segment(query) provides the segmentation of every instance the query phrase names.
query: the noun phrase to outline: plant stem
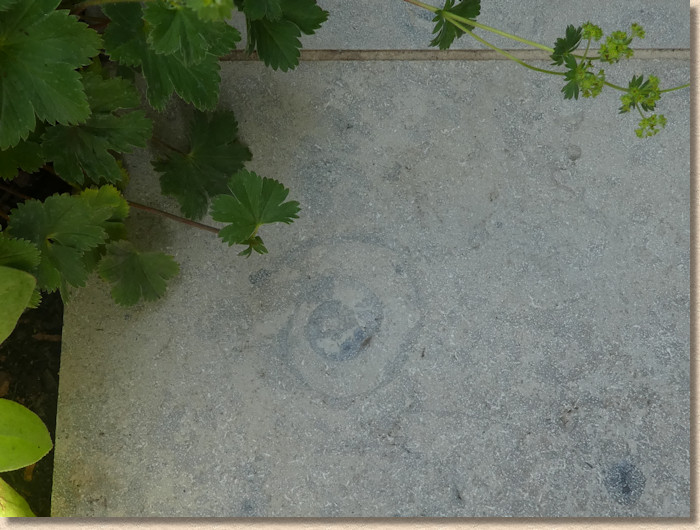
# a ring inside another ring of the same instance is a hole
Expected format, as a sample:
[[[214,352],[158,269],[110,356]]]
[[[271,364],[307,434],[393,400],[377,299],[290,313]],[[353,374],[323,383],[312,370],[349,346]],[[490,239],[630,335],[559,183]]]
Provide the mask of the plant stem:
[[[667,89],[662,90],[658,91],[661,93],[673,91],[681,89],[690,87],[690,83],[688,83],[683,85]]]
[[[480,23],[473,20],[464,18],[449,12],[442,12],[443,16],[447,19],[455,20],[464,24],[468,24],[516,41],[550,52],[554,52],[554,49],[533,41],[528,40],[495,28]],[[416,0],[404,0],[404,1],[436,13],[441,10],[435,7]]]
[[[1,189],[19,198],[26,200],[30,200],[33,198],[26,195],[12,189],[2,184],[0,184],[0,189]]]
[[[525,67],[536,71],[553,75],[565,75],[565,72],[560,72],[538,68],[528,64],[482,38],[475,34],[460,23],[453,19],[449,21],[462,31],[468,34],[476,40],[489,47],[498,53],[519,64]],[[450,16],[445,18],[451,18]]]
[[[153,136],[150,140],[170,150],[178,153],[184,155],[182,156],[187,156],[187,153],[186,153],[179,149],[175,147],[155,136]]]
[[[196,228],[218,234],[219,229],[180,217],[158,209],[127,200],[128,204],[133,207],[145,211],[159,215]]]

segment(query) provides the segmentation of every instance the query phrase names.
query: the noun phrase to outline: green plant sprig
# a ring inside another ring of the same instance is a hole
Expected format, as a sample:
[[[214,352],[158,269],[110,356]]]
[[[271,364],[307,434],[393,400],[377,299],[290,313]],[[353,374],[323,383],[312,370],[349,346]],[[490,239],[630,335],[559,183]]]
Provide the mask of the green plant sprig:
[[[601,28],[589,22],[578,28],[570,25],[566,28],[566,36],[557,40],[553,48],[483,24],[475,20],[480,10],[480,0],[462,0],[455,5],[455,0],[446,0],[442,9],[417,0],[403,0],[437,15],[432,21],[437,23],[433,33],[439,33],[430,44],[445,49],[449,48],[456,38],[466,34],[510,60],[529,69],[546,74],[564,76],[567,82],[562,89],[565,99],[578,99],[579,93],[584,97],[598,97],[604,85],[624,93],[620,98],[623,104],[619,109],[620,114],[636,109],[640,115],[639,127],[634,131],[639,138],[653,136],[666,126],[666,117],[660,114],[645,114],[644,111],[653,111],[662,93],[688,88],[690,83],[662,90],[658,87],[659,79],[651,75],[645,82],[643,76],[634,76],[627,88],[607,81],[603,68],[593,72],[593,60],[615,64],[622,58],[631,58],[634,52],[629,46],[634,38],[645,38],[644,29],[637,23],[632,24],[630,30],[631,36],[622,31],[612,32],[601,46],[597,56],[588,56],[592,42],[600,40],[603,36]],[[474,33],[473,28],[479,28],[504,37],[551,53],[554,65],[563,65],[568,69],[564,72],[536,67],[518,58]],[[586,45],[583,55],[574,53],[584,38]],[[447,23],[454,29],[448,30]]]

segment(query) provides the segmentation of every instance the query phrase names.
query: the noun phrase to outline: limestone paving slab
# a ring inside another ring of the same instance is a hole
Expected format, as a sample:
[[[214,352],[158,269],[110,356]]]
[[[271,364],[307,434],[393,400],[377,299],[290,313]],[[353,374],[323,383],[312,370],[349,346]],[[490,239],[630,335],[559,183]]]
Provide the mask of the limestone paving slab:
[[[606,34],[616,30],[628,31],[632,22],[640,23],[647,33],[644,40],[635,40],[635,46],[642,48],[687,48],[690,40],[689,21],[690,16],[689,3],[681,0],[669,0],[662,2],[654,0],[624,0],[613,2],[602,0],[590,0],[585,2],[566,0],[554,3],[548,0],[517,2],[505,0],[482,0],[478,22],[551,47],[564,33],[569,23],[577,26],[590,21],[600,26]],[[301,40],[307,49],[387,49],[400,50],[429,48],[434,26],[432,13],[400,0],[318,0],[318,4],[330,13],[329,18],[315,35],[303,36]],[[511,49],[528,48],[527,45],[477,29],[479,35],[496,45]],[[464,35],[453,44],[453,49],[486,49],[483,45]],[[245,35],[245,19],[239,15],[234,17],[233,24]],[[441,8],[444,4],[443,0],[431,0],[424,2]]]
[[[689,100],[687,90],[664,95],[668,130],[645,142],[634,137],[632,117],[617,117],[618,96],[606,93],[594,101],[563,101],[559,82],[501,62],[309,62],[284,75],[254,63],[225,63],[221,108],[233,110],[254,157],[250,169],[283,182],[303,210],[291,226],[265,226],[261,233],[271,253],[244,260],[213,235],[135,210],[132,214],[132,237],[142,248],[165,250],[176,257],[182,269],[162,300],[125,309],[112,304],[105,286],[95,279],[66,307],[56,443],[53,510],[55,516],[400,517],[427,516],[624,516],[687,517],[689,513]],[[176,202],[162,196],[144,150],[126,160],[132,175],[127,197],[177,213]],[[689,78],[687,61],[632,61],[620,66],[622,79],[640,71],[655,73],[671,86]],[[177,136],[181,116],[174,108],[159,126]]]

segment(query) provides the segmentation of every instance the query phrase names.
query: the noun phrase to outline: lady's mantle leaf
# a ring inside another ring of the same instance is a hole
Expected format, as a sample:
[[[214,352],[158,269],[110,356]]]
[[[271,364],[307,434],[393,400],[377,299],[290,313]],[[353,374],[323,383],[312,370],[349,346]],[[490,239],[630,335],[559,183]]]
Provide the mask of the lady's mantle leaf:
[[[179,267],[172,257],[158,252],[140,252],[129,242],[124,240],[107,244],[107,253],[100,263],[98,268],[100,276],[105,280],[114,284],[111,291],[112,296],[116,303],[123,305],[132,305],[136,303],[142,298],[146,300],[154,300],[163,295],[166,289],[166,281],[178,273]]]
[[[256,234],[259,227],[264,224],[281,222],[289,224],[298,217],[299,205],[297,201],[284,202],[289,192],[282,184],[275,180],[267,178],[262,178],[255,173],[241,170],[230,179],[228,186],[230,194],[220,195],[214,198],[212,202],[211,216],[214,220],[231,224],[219,230],[219,236],[230,246],[234,244],[247,244],[255,249],[256,244],[262,246],[262,240]]]
[[[432,34],[438,34],[430,43],[431,46],[437,46],[442,50],[448,49],[452,44],[455,39],[462,36],[465,33],[445,18],[444,13],[450,13],[465,18],[475,20],[480,13],[480,0],[463,0],[458,4],[454,6],[454,0],[446,0],[445,5],[442,9],[437,12],[433,20],[436,24]],[[475,27],[465,23],[464,27],[470,31]]]
[[[218,56],[227,53],[234,34],[228,31],[221,33],[221,27],[214,25],[209,50],[201,62],[186,65],[180,54],[159,54],[147,43],[147,34],[141,6],[135,2],[102,7],[105,13],[112,20],[104,34],[106,51],[112,59],[124,65],[141,68],[147,84],[147,96],[150,104],[157,110],[163,110],[173,91],[200,110],[212,109],[218,101],[220,78]],[[213,37],[217,35],[221,37],[220,41]]]
[[[280,7],[281,15],[275,9],[273,17],[269,9],[263,18],[259,17],[259,11],[252,11],[244,5],[243,9],[246,15],[248,36],[247,52],[257,51],[264,64],[273,68],[286,71],[297,66],[299,58],[301,45],[299,38],[302,33],[313,34],[328,17],[328,13],[317,6],[315,0],[280,0],[278,3]]]
[[[273,20],[279,19],[282,15],[282,8],[280,4],[280,0],[243,0],[243,11],[250,20],[256,20],[266,18]]]
[[[55,11],[60,0],[25,0],[10,5],[0,19],[0,149],[6,149],[25,139],[35,126],[36,118],[51,123],[74,124],[85,120],[89,114],[89,107],[77,68],[89,64],[90,58],[98,54],[101,43],[99,35],[63,10]]]
[[[569,67],[567,58],[579,45],[583,35],[583,27],[575,27],[572,25],[568,25],[565,32],[565,38],[558,38],[555,43],[554,50],[550,57],[553,59],[552,65],[561,65],[566,62]]]
[[[172,152],[164,159],[153,162],[153,168],[162,173],[160,180],[163,194],[174,196],[180,204],[183,215],[191,219],[200,219],[206,213],[210,197],[227,191],[227,181],[233,173],[243,168],[244,162],[251,159],[251,152],[237,140],[237,124],[233,113],[221,111],[208,115],[200,112],[195,113],[191,128],[189,149],[186,153]]]
[[[27,272],[32,272],[38,265],[40,261],[40,254],[35,244],[30,241],[9,237],[3,231],[0,235],[0,266],[12,267]]]
[[[16,177],[19,169],[31,173],[37,170],[44,164],[45,160],[42,150],[41,145],[33,141],[27,140],[22,140],[16,145],[4,150],[0,150],[0,179],[5,179],[10,180]]]
[[[184,0],[185,2],[190,8],[195,10],[200,18],[204,20],[211,20],[224,21],[230,18],[234,5],[234,0]]]
[[[88,271],[82,257],[85,252],[104,243],[108,235],[101,224],[111,217],[111,211],[107,208],[91,208],[89,203],[76,196],[64,194],[49,196],[43,203],[36,200],[27,200],[11,213],[7,231],[9,235],[31,241],[39,248],[41,259],[36,272],[39,288],[51,292],[61,287],[63,296],[65,283],[82,287],[87,279]]]
[[[69,127],[61,125],[49,128],[44,135],[43,147],[45,156],[53,161],[55,169],[59,176],[71,184],[82,185],[87,180],[96,183],[104,182],[119,183],[123,176],[121,169],[112,153],[128,153],[135,147],[145,147],[147,139],[151,136],[152,124],[142,111],[123,112],[117,115],[114,111],[124,108],[135,107],[139,102],[137,94],[132,84],[120,78],[102,79],[99,74],[92,72],[83,72],[84,84],[93,113],[84,124]]]
[[[153,50],[158,54],[175,55],[186,65],[196,64],[205,60],[208,54],[222,55],[233,49],[240,38],[239,32],[233,27],[222,21],[209,21],[201,19],[194,11],[184,6],[174,5],[169,5],[161,0],[147,5],[144,11],[144,19],[149,27],[147,40]]]

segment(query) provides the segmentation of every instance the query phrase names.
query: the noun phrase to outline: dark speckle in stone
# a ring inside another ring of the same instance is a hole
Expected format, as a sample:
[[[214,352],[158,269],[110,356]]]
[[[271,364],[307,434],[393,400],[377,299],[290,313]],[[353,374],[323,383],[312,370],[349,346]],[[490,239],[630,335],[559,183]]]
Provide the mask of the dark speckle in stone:
[[[255,285],[263,283],[270,278],[271,274],[269,270],[263,268],[249,275],[249,280],[251,284]]]
[[[609,467],[606,471],[604,479],[604,483],[610,496],[618,503],[624,505],[631,505],[636,503],[640,497],[645,487],[646,479],[641,470],[633,464],[625,460]]]

